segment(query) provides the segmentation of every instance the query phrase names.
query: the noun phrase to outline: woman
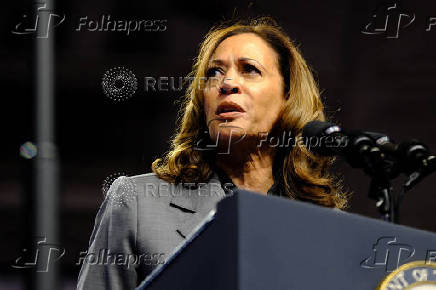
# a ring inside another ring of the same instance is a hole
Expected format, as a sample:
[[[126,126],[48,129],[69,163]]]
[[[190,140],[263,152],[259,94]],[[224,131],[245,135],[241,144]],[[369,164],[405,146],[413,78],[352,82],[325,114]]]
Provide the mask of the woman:
[[[276,195],[292,199],[297,199],[332,208],[344,208],[347,197],[341,193],[334,178],[327,172],[332,159],[312,155],[304,147],[290,143],[279,146],[266,140],[276,140],[285,133],[290,133],[294,139],[300,136],[304,125],[309,121],[325,119],[318,89],[311,72],[298,50],[278,25],[270,18],[263,17],[250,21],[219,25],[210,30],[202,44],[191,74],[193,81],[187,90],[182,108],[179,128],[172,142],[171,150],[162,158],[153,163],[153,173],[131,177],[121,177],[114,182],[97,215],[88,253],[84,258],[77,288],[84,289],[132,289],[158,264],[162,263],[170,252],[179,245],[217,202],[236,188],[240,188],[262,194]],[[100,261],[90,258],[102,252]]]

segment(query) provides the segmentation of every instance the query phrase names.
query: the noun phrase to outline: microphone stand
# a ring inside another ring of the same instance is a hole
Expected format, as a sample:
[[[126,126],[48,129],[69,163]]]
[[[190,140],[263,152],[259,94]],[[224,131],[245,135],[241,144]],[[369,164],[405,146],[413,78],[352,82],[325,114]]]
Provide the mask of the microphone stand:
[[[393,192],[393,188],[389,179],[373,177],[371,181],[369,193],[369,197],[376,200],[376,206],[381,214],[381,218],[385,221],[393,223],[399,223],[399,207],[398,200]]]
[[[436,156],[432,155],[426,145],[415,139],[403,142],[396,146],[386,135],[374,132],[348,131],[344,133],[341,128],[334,124],[326,122],[316,121],[310,121],[303,129],[303,137],[308,138],[317,137],[321,137],[319,146],[308,146],[308,149],[324,156],[343,155],[351,167],[356,168],[362,168],[371,178],[369,193],[369,197],[376,200],[376,205],[381,215],[383,220],[393,223],[399,223],[399,210],[400,204],[406,192],[428,175],[436,171]],[[403,190],[396,195],[390,182],[401,174],[399,173],[404,173],[409,179],[403,184]],[[328,137],[323,141],[323,137]]]
[[[376,200],[376,205],[381,215],[382,220],[393,223],[399,223],[399,203],[401,198],[394,193],[391,181],[399,175],[398,161],[385,154],[377,147],[368,147],[370,148],[365,148],[363,157],[364,170],[371,178],[369,193],[369,197]]]

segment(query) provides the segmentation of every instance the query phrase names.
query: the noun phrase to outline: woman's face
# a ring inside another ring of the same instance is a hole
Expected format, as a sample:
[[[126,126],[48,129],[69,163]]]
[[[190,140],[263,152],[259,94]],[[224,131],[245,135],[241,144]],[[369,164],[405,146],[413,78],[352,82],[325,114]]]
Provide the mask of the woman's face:
[[[225,144],[232,144],[250,136],[257,136],[261,133],[270,132],[285,101],[283,90],[283,80],[279,70],[277,53],[260,37],[252,33],[245,33],[229,37],[220,43],[211,57],[206,73],[209,78],[208,83],[204,90],[204,108],[210,136],[215,141],[226,141]]]

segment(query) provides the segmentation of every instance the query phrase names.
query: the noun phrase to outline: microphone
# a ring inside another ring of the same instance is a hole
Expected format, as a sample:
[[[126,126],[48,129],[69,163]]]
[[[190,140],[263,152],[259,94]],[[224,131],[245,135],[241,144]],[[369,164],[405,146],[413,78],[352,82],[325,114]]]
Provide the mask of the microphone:
[[[345,131],[337,125],[329,122],[315,121],[311,121],[306,124],[303,129],[302,135],[306,143],[307,148],[314,153],[324,156],[330,156],[339,155],[344,156],[349,164],[355,168],[363,168],[370,173],[373,171],[373,167],[378,165],[381,161],[381,151],[376,145],[372,138],[359,131]]]
[[[432,155],[427,146],[417,140],[411,140],[403,142],[397,145],[386,135],[380,133],[365,131],[345,131],[341,128],[333,123],[317,121],[311,121],[304,126],[302,134],[306,142],[306,146],[311,152],[326,156],[340,155],[344,156],[346,160],[352,167],[361,168],[372,178],[370,187],[369,196],[377,201],[376,206],[385,219],[394,222],[398,222],[398,217],[399,205],[406,191],[410,189],[425,177],[436,170],[436,156]],[[400,173],[404,173],[407,177],[403,191],[396,195],[392,193],[393,188],[389,180],[396,178]]]
[[[401,143],[397,148],[398,155],[402,157],[403,165],[404,172],[409,174],[415,171],[428,167],[427,158],[431,156],[427,146],[415,139],[413,139]]]
[[[346,147],[347,143],[341,128],[333,123],[317,121],[311,121],[304,126],[302,133],[304,140],[306,140],[306,147],[311,151],[315,153],[319,154],[323,156],[332,156],[340,154],[342,149],[338,149],[341,148]],[[330,142],[326,143],[325,137],[329,137]],[[332,143],[338,146],[328,146]],[[315,144],[313,144],[312,140],[315,140]]]
[[[436,170],[436,156],[431,155],[429,148],[421,142],[415,139],[404,141],[397,145],[387,136],[383,134],[374,132],[366,132],[364,133],[371,137],[385,154],[385,158],[392,160],[394,159],[398,160],[397,173],[403,173],[409,177],[409,179],[406,183],[406,188],[415,184],[421,179]]]
[[[401,158],[398,153],[398,145],[394,143],[394,142],[390,137],[385,134],[376,132],[364,131],[363,133],[368,136],[374,141],[376,146],[381,150],[381,157],[383,160],[381,167],[382,171],[387,178],[392,179],[396,178],[401,172],[401,166],[400,162]]]
[[[363,168],[365,172],[372,176],[382,176],[392,179],[403,173],[409,177],[405,185],[406,189],[410,189],[423,178],[436,170],[436,156],[432,155],[426,145],[415,139],[406,141],[396,144],[387,135],[375,132],[354,130],[352,131],[346,131],[331,122],[311,121],[304,126],[302,134],[306,142],[306,147],[314,153],[324,156],[332,156],[337,155],[344,156],[349,164],[355,168]]]
[[[421,180],[428,175],[436,171],[436,156],[432,155],[426,145],[415,139],[413,139],[400,143],[397,150],[399,155],[401,159],[401,170],[409,177],[405,184],[405,187],[407,190],[411,188]]]
[[[384,151],[386,152],[393,153],[397,150],[398,146],[398,145],[394,143],[394,141],[390,139],[390,137],[382,133],[366,131],[363,133],[371,138],[376,144],[378,146]]]

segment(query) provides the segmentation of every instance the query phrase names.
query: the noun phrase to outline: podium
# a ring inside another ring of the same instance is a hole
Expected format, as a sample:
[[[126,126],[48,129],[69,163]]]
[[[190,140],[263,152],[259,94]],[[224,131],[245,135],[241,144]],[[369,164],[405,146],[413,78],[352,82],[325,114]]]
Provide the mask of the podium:
[[[142,283],[137,289],[165,290],[190,289],[213,290],[217,289],[258,290],[287,289],[375,289],[384,278],[403,264],[415,261],[436,262],[436,234],[336,210],[273,196],[266,196],[244,191],[237,191],[234,195],[226,198],[218,203],[216,213],[213,220],[193,234],[192,239],[165,265]]]

